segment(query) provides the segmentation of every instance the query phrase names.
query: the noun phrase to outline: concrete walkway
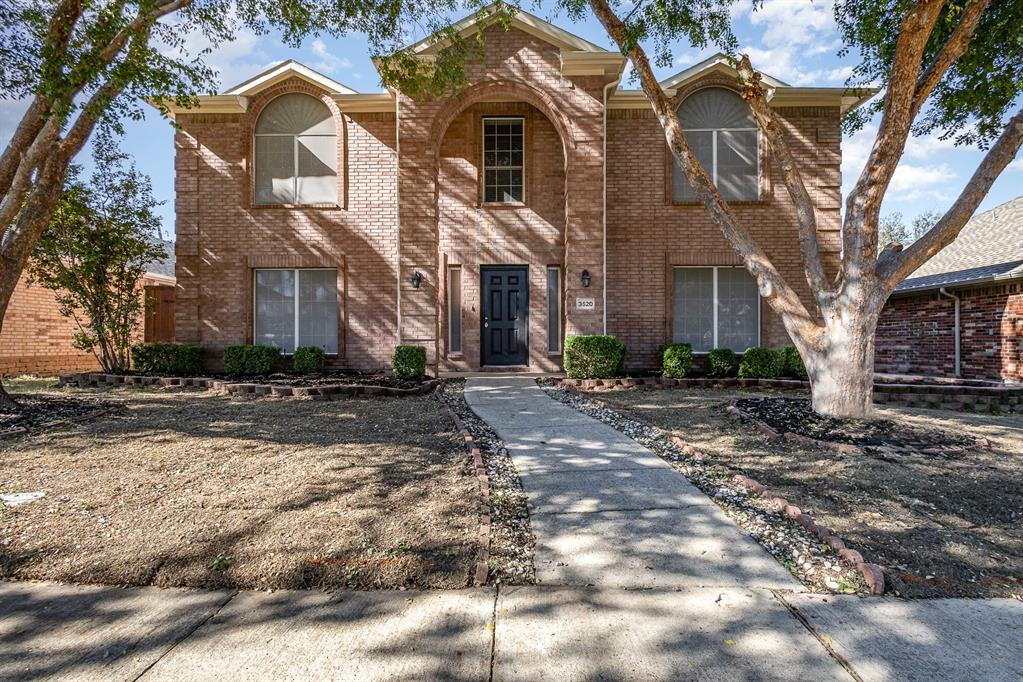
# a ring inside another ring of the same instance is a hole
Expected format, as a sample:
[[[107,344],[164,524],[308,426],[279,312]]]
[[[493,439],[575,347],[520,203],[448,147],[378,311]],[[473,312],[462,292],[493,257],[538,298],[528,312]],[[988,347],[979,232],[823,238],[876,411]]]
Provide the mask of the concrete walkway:
[[[382,680],[405,679],[496,680],[750,680],[1021,680],[1023,671],[1023,603],[1011,600],[926,600],[910,602],[890,599],[795,594],[759,589],[626,590],[590,587],[525,587],[426,592],[203,592],[178,589],[87,587],[0,582],[0,680],[68,680]]]
[[[531,378],[469,378],[464,393],[471,408],[491,426],[506,444],[527,493],[531,524],[536,540],[535,567],[541,584],[619,587],[760,587],[799,590],[802,585],[757,543],[732,522],[716,504],[652,452],[616,430],[548,397]]]

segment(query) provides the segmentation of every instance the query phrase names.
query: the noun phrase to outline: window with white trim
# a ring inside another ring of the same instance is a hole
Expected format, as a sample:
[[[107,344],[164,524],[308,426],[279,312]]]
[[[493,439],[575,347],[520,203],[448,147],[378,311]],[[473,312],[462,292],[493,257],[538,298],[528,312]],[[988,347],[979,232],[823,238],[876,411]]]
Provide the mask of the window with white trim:
[[[457,354],[462,352],[461,321],[462,308],[461,303],[461,267],[450,267],[448,271],[448,350],[449,354]]]
[[[524,195],[524,118],[483,118],[483,191],[485,203],[509,203],[522,202]]]
[[[729,348],[737,352],[760,345],[760,299],[755,281],[745,268],[738,266],[716,267],[675,267],[673,271],[673,326],[672,341],[678,343],[690,343],[694,352],[706,352],[716,348]]]
[[[549,354],[561,354],[561,269],[557,266],[550,266],[547,270],[547,349]]]
[[[255,200],[257,204],[333,204],[337,202],[337,139],[335,123],[330,109],[319,99],[303,93],[288,93],[275,98],[260,113],[254,130]]]
[[[749,107],[738,94],[724,88],[713,87],[700,90],[686,98],[678,107],[677,114],[687,142],[705,170],[727,201],[756,201],[759,197],[759,130]],[[674,201],[694,201],[697,197],[674,157],[672,163],[672,195]]]
[[[303,346],[318,346],[331,355],[338,352],[337,272],[333,269],[257,269],[254,273],[254,343],[275,346],[288,355]]]

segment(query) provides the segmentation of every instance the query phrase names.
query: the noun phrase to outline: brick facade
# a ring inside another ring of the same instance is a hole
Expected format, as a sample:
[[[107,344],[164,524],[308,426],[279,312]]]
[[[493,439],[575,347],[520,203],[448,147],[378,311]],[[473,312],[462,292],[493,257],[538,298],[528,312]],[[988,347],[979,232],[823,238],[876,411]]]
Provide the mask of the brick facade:
[[[958,289],[953,292],[960,297],[961,355],[961,377],[970,380],[1023,381],[1023,283],[1018,282]],[[954,301],[933,290],[922,294],[895,296],[887,303],[878,325],[875,365],[877,372],[928,375],[952,377],[955,369]]]
[[[651,366],[657,345],[670,338],[671,267],[675,265],[729,265],[739,261],[701,205],[675,205],[670,198],[669,156],[660,127],[649,109],[605,108],[605,91],[620,75],[594,69],[565,72],[568,52],[531,30],[486,28],[485,60],[468,68],[468,85],[452,97],[417,99],[395,92],[394,112],[358,113],[308,79],[292,77],[276,81],[248,99],[242,113],[179,112],[177,140],[177,340],[201,342],[210,350],[210,365],[216,369],[224,346],[253,340],[253,269],[265,267],[337,267],[339,353],[329,364],[363,370],[385,368],[397,342],[422,345],[440,369],[480,368],[480,267],[510,264],[529,266],[529,367],[534,369],[559,370],[562,357],[548,353],[546,270],[552,265],[562,269],[562,334],[612,333],[626,341],[629,366]],[[252,129],[261,109],[274,97],[287,92],[304,92],[324,100],[333,113],[338,133],[338,205],[310,207],[266,207],[253,204]],[[831,265],[838,249],[840,166],[839,104],[833,107],[807,106],[778,108],[809,189],[817,203],[822,247]],[[767,153],[762,152],[761,200],[735,206],[742,221],[755,233],[784,274],[806,295],[796,236],[794,209]],[[495,115],[525,118],[525,200],[518,206],[485,205],[481,197],[482,117]],[[462,352],[449,352],[446,271],[461,268]],[[762,343],[777,346],[788,342],[779,320],[762,305]],[[725,83],[720,74],[711,74],[688,89]],[[576,298],[594,299],[592,309],[577,309]],[[418,288],[410,282],[415,271],[423,276]],[[590,272],[590,287],[583,287],[582,271]]]

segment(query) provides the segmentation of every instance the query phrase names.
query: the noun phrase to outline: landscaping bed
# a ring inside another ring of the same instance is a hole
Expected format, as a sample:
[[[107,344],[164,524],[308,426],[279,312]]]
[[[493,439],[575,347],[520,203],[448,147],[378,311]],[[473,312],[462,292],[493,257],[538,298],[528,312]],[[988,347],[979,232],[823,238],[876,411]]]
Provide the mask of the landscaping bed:
[[[0,493],[44,492],[42,499],[0,510],[0,578],[113,584],[260,589],[309,588],[408,589],[464,587],[470,583],[478,548],[478,495],[468,456],[445,408],[431,394],[398,401],[371,397],[289,403],[228,400],[211,394],[135,391],[113,394],[124,409],[93,421],[0,442]],[[88,391],[67,389],[59,395],[93,395]]]
[[[1023,417],[952,413],[948,411],[878,408],[878,417],[891,426],[876,426],[863,446],[850,453],[784,439],[769,439],[745,422],[729,419],[725,408],[734,401],[785,400],[759,391],[678,388],[671,391],[640,389],[582,392],[597,397],[622,414],[635,416],[680,436],[705,455],[708,460],[760,482],[807,513],[871,562],[881,565],[889,592],[908,597],[1022,597],[1023,585]],[[848,424],[839,424],[836,436],[857,437],[857,429]],[[815,430],[816,437],[828,435]]]

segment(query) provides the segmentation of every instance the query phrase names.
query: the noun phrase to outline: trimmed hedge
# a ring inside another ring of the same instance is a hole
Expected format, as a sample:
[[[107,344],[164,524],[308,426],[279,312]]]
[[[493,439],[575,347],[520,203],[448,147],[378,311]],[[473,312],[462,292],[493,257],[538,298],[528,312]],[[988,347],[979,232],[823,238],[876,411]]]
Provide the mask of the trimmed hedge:
[[[728,348],[714,348],[708,354],[709,371],[712,376],[719,377],[723,377],[734,376],[737,362],[736,352]]]
[[[668,377],[677,379],[684,378],[689,372],[692,366],[693,354],[691,344],[687,343],[672,343],[662,346],[661,358],[663,374]]]
[[[223,356],[225,373],[239,375],[261,375],[268,374],[274,371],[280,363],[281,357],[280,349],[266,345],[236,345],[225,347]]]
[[[743,353],[738,372],[741,378],[765,378],[770,379],[777,378],[781,372],[780,354],[774,350],[764,347],[754,347],[748,349]]]
[[[135,371],[147,374],[178,375],[194,375],[203,374],[205,367],[205,358],[204,349],[200,344],[188,343],[179,344],[169,343],[142,343],[131,346],[132,365]]]
[[[619,374],[625,355],[625,344],[613,336],[608,335],[570,336],[566,337],[564,349],[564,366],[567,376],[574,379],[600,379],[613,378]]]
[[[778,351],[780,356],[781,372],[783,375],[804,380],[808,379],[808,374],[803,361],[798,351],[795,346],[786,346]]]
[[[396,347],[391,363],[393,377],[402,380],[420,380],[425,377],[427,357],[425,346],[400,345]]]
[[[317,346],[306,346],[297,348],[293,356],[293,372],[305,374],[322,372],[324,365],[324,352],[322,348]]]

